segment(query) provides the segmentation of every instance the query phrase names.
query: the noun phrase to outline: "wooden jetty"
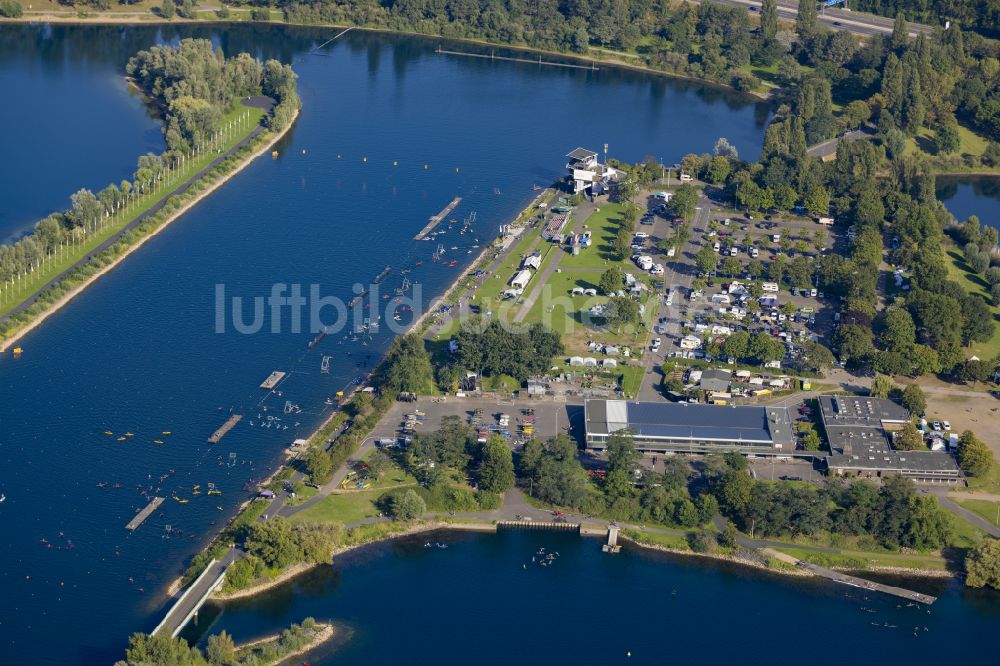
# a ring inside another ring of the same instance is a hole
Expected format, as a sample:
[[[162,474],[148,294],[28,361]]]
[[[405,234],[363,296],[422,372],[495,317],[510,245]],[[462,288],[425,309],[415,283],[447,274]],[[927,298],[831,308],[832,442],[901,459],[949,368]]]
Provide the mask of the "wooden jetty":
[[[217,429],[208,439],[209,444],[214,444],[220,441],[222,437],[238,423],[242,419],[242,415],[231,415],[224,424]]]
[[[440,54],[469,57],[482,59],[506,61],[557,67],[597,71],[599,68],[592,62],[588,65],[555,62],[551,61],[542,61],[540,54],[537,60],[533,59],[503,56],[497,56],[494,51],[489,54],[483,54],[446,50],[438,47],[435,52]]]
[[[270,390],[276,387],[279,382],[285,377],[287,373],[282,371],[274,371],[260,384],[260,388]]]
[[[149,516],[153,514],[156,510],[166,499],[162,497],[154,497],[147,506],[137,513],[135,517],[126,525],[126,529],[131,530],[137,529]]]
[[[504,529],[539,530],[552,531],[580,532],[581,525],[576,523],[545,521],[515,520],[501,520],[496,522],[497,530]]]
[[[906,589],[874,582],[827,569],[804,561],[799,561],[798,566],[817,575],[843,584],[862,589],[879,592],[929,605],[936,601],[936,597]]]
[[[414,240],[424,240],[432,230],[452,212],[459,204],[462,200],[462,197],[456,196],[441,212],[436,215],[430,217],[428,223],[414,238]]]

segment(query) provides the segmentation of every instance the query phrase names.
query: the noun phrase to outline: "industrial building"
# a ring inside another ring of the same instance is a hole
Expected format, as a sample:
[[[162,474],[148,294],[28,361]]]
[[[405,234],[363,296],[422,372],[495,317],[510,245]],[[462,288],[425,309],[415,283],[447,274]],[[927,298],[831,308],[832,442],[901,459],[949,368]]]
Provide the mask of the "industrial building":
[[[960,470],[950,454],[939,451],[897,451],[891,447],[892,432],[900,429],[912,418],[907,410],[890,400],[868,397],[838,396],[820,396],[818,400],[822,420],[831,449],[831,456],[826,460],[830,474],[858,476],[871,479],[902,475],[920,483],[935,483],[956,484],[961,478]]]
[[[683,403],[631,402],[620,400],[590,399],[585,402],[585,442],[588,449],[598,451],[605,449],[610,434],[626,430],[630,432],[639,451],[653,453],[701,453],[735,451],[761,455],[789,455],[794,451],[795,441],[791,418],[786,408],[759,406],[724,406]]]

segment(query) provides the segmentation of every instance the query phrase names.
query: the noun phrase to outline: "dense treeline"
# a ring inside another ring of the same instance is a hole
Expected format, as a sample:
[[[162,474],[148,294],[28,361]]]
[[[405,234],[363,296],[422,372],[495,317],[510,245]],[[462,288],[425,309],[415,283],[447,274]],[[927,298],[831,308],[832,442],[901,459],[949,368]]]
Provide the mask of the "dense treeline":
[[[301,624],[293,624],[275,638],[257,644],[251,648],[238,649],[231,635],[223,631],[208,638],[204,654],[199,649],[192,647],[182,638],[173,638],[165,634],[153,636],[143,633],[135,633],[130,638],[125,660],[116,662],[116,666],[260,666],[277,663],[285,657],[302,649],[311,643],[324,627],[308,616]]]
[[[79,242],[99,228],[101,223],[156,187],[179,162],[196,148],[207,145],[218,131],[223,114],[233,109],[241,96],[264,94],[274,97],[278,102],[267,122],[275,128],[283,127],[289,122],[299,104],[296,88],[296,76],[290,67],[273,60],[263,64],[244,53],[229,59],[208,40],[184,39],[176,46],[157,46],[147,51],[141,51],[128,62],[127,72],[155,103],[165,110],[164,132],[168,149],[161,155],[147,154],[139,157],[133,177],[108,186],[95,195],[85,188],[71,195],[71,209],[50,215],[36,225],[33,233],[12,244],[0,245],[0,284],[24,277],[62,247]]]
[[[896,16],[898,12],[903,11],[909,20],[934,25],[943,25],[946,20],[959,24],[968,29],[972,29],[994,34],[1000,33],[1000,1],[996,0],[852,0],[848,3],[853,9],[891,17]]]
[[[885,548],[938,549],[950,544],[954,536],[953,518],[938,506],[936,497],[919,495],[913,482],[903,477],[888,477],[879,487],[859,479],[846,486],[832,481],[820,489],[789,484],[756,481],[748,473],[745,460],[730,457],[730,468],[712,478],[709,486],[718,499],[722,512],[742,529],[754,536],[768,537],[814,535],[823,532],[859,537]]]

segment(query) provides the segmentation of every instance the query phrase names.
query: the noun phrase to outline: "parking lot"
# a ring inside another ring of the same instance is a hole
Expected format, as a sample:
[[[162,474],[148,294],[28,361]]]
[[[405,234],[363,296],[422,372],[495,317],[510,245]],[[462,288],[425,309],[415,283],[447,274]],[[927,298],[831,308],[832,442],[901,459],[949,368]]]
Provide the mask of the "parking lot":
[[[415,423],[413,430],[417,433],[430,433],[439,429],[444,418],[448,416],[458,416],[464,424],[469,424],[477,410],[481,410],[480,423],[484,426],[495,425],[499,428],[498,414],[506,414],[510,417],[507,431],[511,433],[509,441],[515,446],[529,437],[524,436],[522,426],[527,424],[527,415],[522,413],[525,409],[534,409],[531,437],[545,440],[563,432],[582,437],[583,417],[583,405],[551,401],[511,400],[502,401],[473,398],[457,398],[449,396],[445,398],[421,398],[415,402],[399,402],[394,405],[370,435],[370,439],[397,439],[404,436],[402,425],[407,422]],[[406,417],[418,413],[423,413],[420,419]]]

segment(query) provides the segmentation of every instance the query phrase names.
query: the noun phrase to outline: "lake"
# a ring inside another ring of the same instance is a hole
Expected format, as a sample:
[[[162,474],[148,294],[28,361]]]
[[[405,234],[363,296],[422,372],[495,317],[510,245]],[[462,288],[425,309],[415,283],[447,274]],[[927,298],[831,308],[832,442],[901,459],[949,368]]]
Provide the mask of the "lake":
[[[981,223],[1000,228],[1000,177],[952,176],[939,176],[936,180],[936,191],[938,199],[942,201],[955,218],[960,223],[972,215],[977,215]]]
[[[246,483],[266,476],[282,459],[291,440],[308,434],[330,411],[326,401],[375,363],[394,335],[388,328],[352,341],[351,329],[332,334],[310,351],[308,329],[294,332],[288,319],[255,334],[238,334],[231,316],[217,332],[216,292],[251,303],[270,294],[275,283],[317,285],[322,296],[345,298],[388,265],[394,269],[380,287],[397,288],[404,268],[419,286],[418,305],[439,294],[497,231],[534,197],[533,187],[563,176],[565,153],[581,145],[633,162],[652,155],[671,164],[690,151],[707,152],[724,135],[750,160],[758,156],[769,107],[712,87],[611,69],[588,71],[436,55],[437,41],[353,32],[314,53],[336,31],[265,26],[71,26],[3,25],[0,70],[8,99],[28,102],[1,110],[8,168],[1,186],[0,236],[16,235],[38,217],[67,205],[69,195],[81,186],[96,188],[128,176],[138,154],[163,147],[156,123],[120,81],[125,61],[138,49],[188,36],[210,37],[232,54],[243,50],[293,63],[299,74],[304,113],[272,157],[262,157],[21,341],[22,358],[0,357],[0,489],[8,498],[0,507],[0,663],[109,663],[120,657],[129,633],[154,628],[168,605],[164,592],[189,559],[247,498]],[[433,243],[413,241],[414,235],[456,195],[464,198],[452,217],[476,220],[467,234],[450,231]],[[123,527],[151,494],[168,498],[161,510],[133,534]],[[246,417],[214,448],[205,440],[233,412]],[[290,372],[278,395],[257,388],[273,369]],[[430,261],[438,243],[454,267]],[[329,373],[321,372],[322,357],[329,356]],[[39,649],[40,637],[59,637]],[[223,494],[206,495],[210,483]]]
[[[340,557],[333,566],[313,571],[257,598],[207,606],[187,635],[192,639],[226,629],[239,640],[249,640],[310,616],[336,624],[340,637],[308,657],[310,665],[429,663],[452,664],[571,663],[672,663],[807,662],[818,664],[931,664],[988,659],[993,650],[991,636],[1000,618],[1000,599],[995,594],[963,591],[958,584],[938,579],[907,582],[941,598],[930,608],[820,580],[790,578],[711,560],[687,558],[627,546],[617,555],[601,553],[600,541],[559,533],[505,531],[494,535],[443,532],[373,546]],[[545,568],[531,561],[541,547],[560,556]]]

